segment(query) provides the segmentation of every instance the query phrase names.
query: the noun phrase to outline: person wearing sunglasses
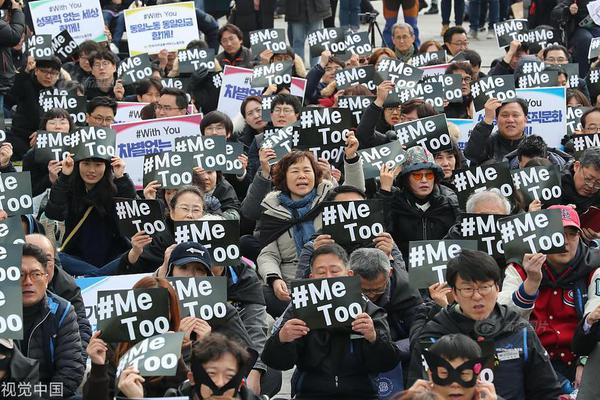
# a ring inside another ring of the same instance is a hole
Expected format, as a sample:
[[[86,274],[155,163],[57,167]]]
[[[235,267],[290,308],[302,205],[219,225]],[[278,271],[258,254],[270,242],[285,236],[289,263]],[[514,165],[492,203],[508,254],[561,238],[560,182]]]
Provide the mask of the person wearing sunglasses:
[[[439,184],[444,177],[442,169],[439,165],[435,163],[433,155],[422,146],[415,146],[408,149],[406,154],[407,160],[402,167],[391,167],[384,165],[380,172],[380,188],[375,197],[384,199],[386,204],[386,219],[387,223],[386,232],[390,233],[406,260],[409,241],[424,240],[438,240],[443,238],[455,221],[460,211],[456,194],[449,188]]]

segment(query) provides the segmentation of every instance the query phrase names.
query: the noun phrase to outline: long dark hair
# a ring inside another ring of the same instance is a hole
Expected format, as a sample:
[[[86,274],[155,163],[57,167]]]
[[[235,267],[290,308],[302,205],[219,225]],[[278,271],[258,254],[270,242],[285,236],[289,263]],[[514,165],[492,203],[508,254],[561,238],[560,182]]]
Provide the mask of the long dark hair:
[[[117,189],[113,181],[114,177],[110,161],[97,158],[91,158],[75,162],[74,169],[70,177],[71,199],[72,204],[70,208],[80,214],[90,206],[94,206],[101,216],[107,216],[112,215],[113,199],[117,193]],[[100,181],[94,185],[93,189],[87,192],[85,183],[81,177],[79,168],[80,162],[85,160],[100,161],[105,164],[105,171]]]
[[[69,124],[69,132],[73,131],[75,125],[70,113],[66,110],[62,108],[53,108],[44,113],[41,119],[40,126],[40,130],[47,130],[46,125],[48,121],[57,118],[64,118],[68,120]]]

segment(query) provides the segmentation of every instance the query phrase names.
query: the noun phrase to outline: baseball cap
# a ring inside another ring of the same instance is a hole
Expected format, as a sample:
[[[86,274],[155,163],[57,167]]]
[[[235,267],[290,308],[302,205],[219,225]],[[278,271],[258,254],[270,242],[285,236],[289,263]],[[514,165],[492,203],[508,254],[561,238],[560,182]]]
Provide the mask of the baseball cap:
[[[205,266],[207,270],[207,275],[212,276],[212,272],[210,268],[212,261],[209,251],[201,244],[193,242],[184,242],[186,243],[181,243],[176,246],[171,253],[168,264],[167,276],[171,276],[172,274],[173,265],[182,265],[193,262],[198,262]]]
[[[561,218],[563,223],[563,227],[567,227],[571,226],[581,230],[579,214],[574,210],[576,209],[566,205],[553,205],[547,208],[550,209],[556,209],[560,210],[561,214]]]

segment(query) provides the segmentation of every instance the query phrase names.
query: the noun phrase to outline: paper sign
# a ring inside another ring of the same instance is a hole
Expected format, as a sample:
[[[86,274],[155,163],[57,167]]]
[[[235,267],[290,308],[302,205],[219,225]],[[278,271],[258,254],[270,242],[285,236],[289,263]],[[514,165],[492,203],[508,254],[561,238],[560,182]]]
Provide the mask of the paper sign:
[[[445,114],[439,114],[437,115],[403,123],[393,126],[399,141],[406,149],[415,146],[420,146],[424,147],[432,153],[436,153],[452,149],[451,139],[448,130]]]
[[[226,142],[226,148],[225,152],[226,160],[225,169],[225,173],[230,174],[235,174],[239,176],[245,172],[244,168],[239,156],[244,154],[244,144],[237,142]]]
[[[369,107],[373,102],[375,100],[375,96],[339,96],[338,99],[337,106],[340,108],[345,108],[349,109],[352,116],[352,127],[357,127],[360,122],[363,113],[365,109]]]
[[[142,231],[151,236],[154,236],[166,230],[163,213],[157,200],[115,199],[115,207],[119,229],[122,235],[130,238],[137,233]]]
[[[174,277],[167,278],[177,293],[179,299],[181,318],[190,316],[199,318],[205,321],[212,321],[224,318],[227,313],[226,302],[227,304],[227,278],[223,276],[209,276],[205,277],[194,277],[190,278]]]
[[[444,108],[444,97],[443,84],[436,82],[425,82],[423,83],[418,83],[415,87],[407,89],[402,89],[397,87],[391,92],[389,94],[384,104],[384,108],[388,104],[401,104],[413,99],[423,99],[426,103],[431,104],[434,109],[439,112],[443,112]]]
[[[374,66],[370,65],[366,66],[342,69],[336,72],[335,77],[336,84],[338,89],[344,89],[358,84],[362,84],[372,91],[376,89],[375,76],[375,71]]]
[[[143,187],[145,187],[151,182],[156,180],[160,183],[161,187],[166,189],[177,188],[186,185],[191,185],[194,165],[193,157],[193,153],[187,152],[167,151],[167,152],[145,155],[143,163]]]
[[[204,221],[176,221],[174,237],[176,243],[194,242],[199,243],[206,247],[211,253],[212,265],[221,266],[235,265],[238,261],[240,257],[239,239],[240,235],[239,228],[239,221],[235,220],[206,220]]]
[[[599,56],[600,54],[600,37],[596,37],[592,38],[588,52],[588,59],[592,60]]]
[[[327,160],[332,164],[337,164],[342,160],[346,139],[352,125],[350,112],[346,109],[338,108],[316,108],[313,107],[302,110],[300,117],[300,132],[297,147],[311,151],[315,155],[316,159],[323,158]]]
[[[446,74],[444,75],[440,75],[428,77],[427,82],[429,83],[434,82],[438,82],[442,84],[443,98],[451,103],[462,103],[463,100],[462,95],[462,75],[458,74]]]
[[[47,35],[39,34],[30,37],[27,39],[26,44],[27,53],[36,60],[50,60],[53,58],[54,54],[52,47],[52,35]]]
[[[576,159],[579,159],[582,153],[587,149],[591,147],[600,147],[600,134],[577,134],[573,136],[573,142],[575,153]]]
[[[423,71],[415,67],[409,65],[398,60],[386,57],[380,58],[376,67],[376,82],[379,83],[385,80],[389,80],[399,88],[414,88],[423,76]]]
[[[11,216],[0,222],[0,244],[20,244],[25,243],[23,227],[21,221],[21,216]]]
[[[305,41],[308,42],[311,58],[319,57],[323,51],[328,50],[333,54],[344,53],[346,50],[345,36],[343,28],[326,28],[322,29],[319,29],[308,34]]]
[[[398,141],[394,141],[385,144],[358,151],[360,156],[363,161],[363,170],[365,179],[375,178],[379,177],[381,168],[384,163],[390,167],[400,166],[406,162],[406,151],[402,148],[402,144]]]
[[[28,214],[33,214],[33,204],[30,171],[23,172],[5,173],[0,174],[0,210],[4,210],[9,216]]]
[[[57,94],[45,92],[41,92],[39,96],[39,102],[41,113],[42,114],[54,108],[61,108],[67,110],[76,125],[81,126],[85,125],[87,121],[86,106],[87,104],[85,96],[79,96],[67,93],[66,91],[61,91],[61,93]]]
[[[60,58],[63,63],[68,61],[71,57],[78,53],[79,49],[77,43],[66,29],[61,32],[53,38],[51,43],[54,54]]]
[[[328,202],[321,203],[323,207],[322,216],[322,233],[330,235],[339,244],[343,247],[362,244],[365,247],[372,247],[374,238],[378,235],[384,233],[384,214],[383,201],[377,200],[366,200],[362,201]]]
[[[567,118],[566,123],[567,131],[567,135],[574,135],[576,131],[581,131],[583,128],[581,124],[580,119],[584,112],[588,111],[592,107],[573,107],[567,106]]]
[[[502,102],[513,98],[517,97],[513,75],[496,75],[483,78],[471,83],[471,93],[476,111],[484,109],[484,104],[489,98],[493,97]]]
[[[59,34],[66,29],[79,45],[84,41],[89,40],[93,40],[97,42],[102,42],[107,40],[104,30],[105,24],[99,0],[38,0],[40,1],[28,2],[34,26],[34,30],[36,34],[48,34],[54,37]]]
[[[132,365],[138,371],[140,376],[144,377],[159,376],[175,376],[177,371],[180,356],[185,332],[168,332],[145,339],[136,344],[123,355],[119,360],[115,377],[119,377],[123,370]]]
[[[203,67],[211,71],[215,71],[215,53],[214,49],[201,49],[195,48],[190,50],[183,49],[178,51],[179,73],[182,74],[188,74],[198,70]]]
[[[558,81],[558,71],[548,70],[544,71],[527,74],[520,75],[517,80],[519,88],[548,87],[555,86],[559,86]]]
[[[438,50],[440,51],[422,53],[412,57],[407,63],[414,67],[418,67],[432,65],[442,64],[446,63],[446,54],[445,50]]]
[[[117,70],[117,74],[120,80],[121,79],[124,86],[130,85],[142,80],[146,79],[152,76],[152,71],[151,62],[148,54],[139,54],[123,60],[119,63]]]
[[[259,56],[264,50],[271,50],[275,54],[282,54],[287,52],[286,34],[284,29],[264,29],[260,30],[251,31],[249,37],[251,47],[251,51],[254,56]]]
[[[23,307],[22,302],[23,296],[21,282],[21,270],[22,244],[11,244],[5,243],[0,246],[0,338],[12,339],[19,340],[23,340]]]
[[[282,62],[277,62],[254,67],[253,72],[253,77],[250,86],[263,88],[273,84],[274,85],[286,85],[291,84],[292,70],[293,65],[291,61],[286,61]]]
[[[501,48],[509,46],[512,40],[518,40],[515,35],[520,32],[524,32],[528,30],[528,21],[525,19],[512,19],[506,21],[498,22],[494,24],[494,29],[496,36],[498,47]]]
[[[69,136],[72,148],[69,150],[75,155],[73,160],[78,161],[90,158],[98,158],[110,161],[116,154],[116,133],[113,129],[89,126],[80,128]]]
[[[226,140],[224,136],[194,136],[177,138],[176,137],[174,146],[175,152],[188,152],[192,154],[194,167],[200,167],[205,170],[214,171],[226,171],[227,163],[226,154]]]
[[[478,244],[478,249],[496,258],[504,257],[504,250],[501,233],[499,219],[505,217],[505,215],[489,214],[472,214],[466,213],[461,215],[459,220],[460,226],[460,234],[463,240],[476,240]]]
[[[114,124],[119,124],[127,122],[137,121],[141,120],[141,110],[149,103],[127,102],[117,102],[117,112],[115,116]]]
[[[360,57],[366,57],[371,55],[373,51],[373,47],[370,42],[369,33],[370,32],[365,31],[361,32],[348,32],[345,38],[346,50],[347,51],[343,54],[337,56],[343,60],[350,59],[352,55],[356,55]]]
[[[511,175],[507,162],[472,167],[468,169],[456,172],[454,178],[454,184],[456,188],[457,197],[462,208],[466,205],[466,202],[471,194],[481,190],[488,190],[494,188],[499,189],[505,198],[511,198],[514,191]]]
[[[547,167],[543,166],[538,166],[519,169],[512,172],[512,176],[514,187],[521,194],[524,204],[528,204],[535,200],[540,200],[545,208],[554,204],[560,204],[562,196],[561,179],[560,168],[556,165],[552,165]]]
[[[299,144],[299,136],[298,127],[294,124],[278,129],[276,128],[269,132],[265,131],[260,146],[266,148],[272,148],[275,152],[275,157],[268,161],[271,166],[280,160],[294,148]]]

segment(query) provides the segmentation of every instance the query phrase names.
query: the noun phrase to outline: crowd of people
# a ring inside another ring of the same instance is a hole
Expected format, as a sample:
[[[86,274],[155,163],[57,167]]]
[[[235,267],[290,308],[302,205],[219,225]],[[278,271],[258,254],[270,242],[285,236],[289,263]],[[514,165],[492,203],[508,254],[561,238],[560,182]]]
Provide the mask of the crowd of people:
[[[215,71],[202,67],[191,73],[180,73],[176,52],[162,51],[152,56],[152,76],[127,86],[116,75],[120,61],[128,57],[124,10],[168,1],[101,0],[108,42],[83,41],[71,62],[56,57],[36,59],[22,49],[34,30],[28,8],[16,0],[0,0],[4,16],[0,23],[0,106],[7,124],[6,138],[0,145],[0,174],[29,171],[36,213],[18,215],[23,239],[20,267],[22,338],[0,338],[0,398],[110,399],[119,398],[259,399],[280,398],[282,387],[289,387],[293,399],[496,399],[599,399],[600,385],[594,380],[600,369],[600,232],[583,223],[583,215],[600,207],[600,146],[576,150],[577,136],[600,134],[600,104],[586,77],[597,68],[597,60],[588,60],[588,45],[600,30],[590,18],[585,1],[530,2],[528,27],[551,25],[564,32],[564,39],[544,45],[511,41],[495,60],[485,60],[469,46],[484,25],[487,5],[490,25],[511,18],[508,0],[469,0],[470,31],[463,28],[465,0],[454,0],[456,26],[449,27],[451,0],[441,0],[442,38],[420,41],[417,20],[420,2],[383,0],[387,46],[375,47],[370,55],[342,57],[327,50],[312,59],[305,52],[305,38],[312,30],[334,26],[360,30],[359,12],[376,13],[368,1],[339,0],[339,22],[335,18],[338,1],[318,0],[236,0],[232,11],[214,1],[195,1],[200,39],[189,42],[186,50],[215,48]],[[242,145],[241,172],[215,171],[194,167],[192,184],[164,187],[155,179],[136,189],[127,157],[87,158],[67,151],[60,160],[43,160],[37,139],[45,132],[72,134],[79,128],[68,110],[59,107],[44,111],[37,102],[55,88],[86,99],[84,126],[111,131],[120,101],[144,103],[139,119],[144,121],[195,114],[203,115],[195,135],[217,137]],[[121,368],[138,341],[113,342],[89,320],[98,305],[84,301],[79,278],[104,277],[119,279],[132,274],[144,274],[128,290],[157,290],[168,298],[167,331],[183,333],[182,345],[173,375],[145,376],[134,363]],[[461,239],[461,215],[519,215],[548,209],[560,211],[565,249],[558,253],[524,253],[515,259],[465,247],[447,262],[445,281],[422,288],[411,283],[411,242]],[[525,62],[543,63],[546,69],[559,72],[567,106],[581,111],[580,125],[571,132],[552,132],[563,144],[550,147],[542,135],[529,134],[529,99],[489,97],[477,114],[471,87],[486,76],[520,76]],[[418,55],[444,50],[449,61],[442,74],[459,76],[461,97],[458,102],[444,102],[443,111],[420,98],[399,102],[394,81],[383,80],[372,90],[360,84],[339,90],[335,75],[348,68],[377,65],[387,58],[410,64]],[[268,142],[283,129],[299,126],[303,111],[339,106],[340,96],[371,98],[355,125],[346,127],[340,160],[317,158],[312,150],[293,148],[281,154]],[[560,172],[561,197],[553,203],[506,195],[494,186],[475,191],[461,204],[454,178],[463,169],[505,163],[511,170],[555,166]],[[309,279],[337,280],[351,276],[360,282],[361,310],[343,328],[316,328],[297,314],[294,286]],[[442,114],[449,118],[468,120],[473,125],[463,144],[453,123],[447,123],[452,145],[439,153],[419,145],[403,149],[403,163],[382,163],[377,178],[365,177],[367,161],[361,151],[399,141],[396,125]],[[262,96],[245,95],[237,117],[217,108],[221,89],[212,83],[225,66],[250,68],[285,61],[292,63],[292,76],[307,80],[303,98],[293,94],[289,83],[261,88]],[[384,228],[368,243],[343,243],[323,229],[323,204],[382,199]],[[178,242],[176,227],[192,221],[236,221],[240,228],[238,263],[221,265],[210,258],[210,243]],[[173,278],[225,278],[227,301],[223,318],[216,320],[183,315]],[[155,200],[159,204],[166,229],[158,234],[141,230],[128,238],[119,227],[115,202],[125,199]],[[283,53],[252,53],[248,32],[274,27],[274,13],[284,12],[289,46]],[[164,78],[186,78],[183,90],[164,86]],[[571,62],[579,65],[576,86],[563,66]],[[0,209],[0,223],[16,216]],[[399,7],[403,8],[405,22],[396,22]],[[437,13],[435,0],[428,8]]]

